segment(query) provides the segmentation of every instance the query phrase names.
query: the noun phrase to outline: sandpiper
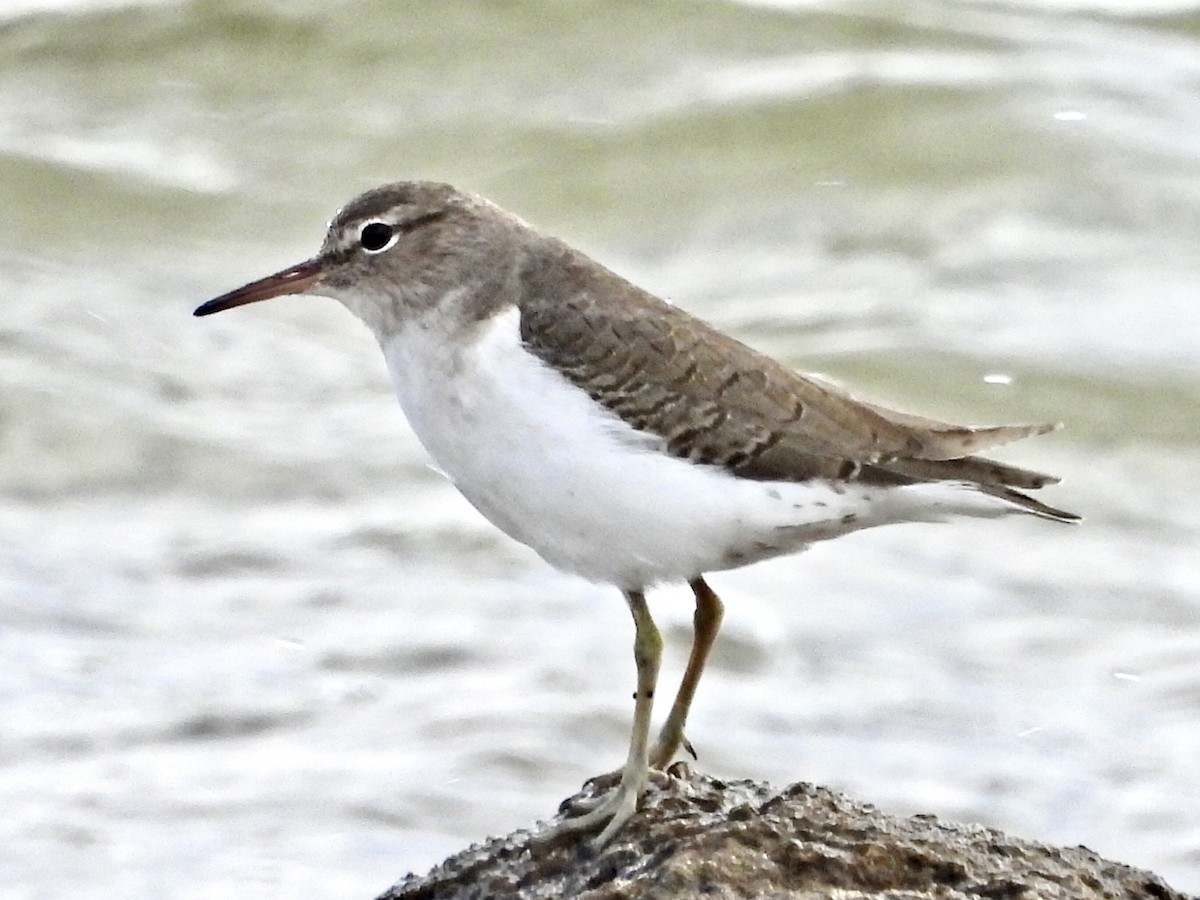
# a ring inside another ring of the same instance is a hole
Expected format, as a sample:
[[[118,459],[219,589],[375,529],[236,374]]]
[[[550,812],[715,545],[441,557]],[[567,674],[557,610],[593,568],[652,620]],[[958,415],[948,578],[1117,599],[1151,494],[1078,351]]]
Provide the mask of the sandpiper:
[[[647,292],[483,198],[441,183],[400,182],[365,192],[336,213],[317,256],[209,301],[194,311],[200,316],[287,294],[312,293],[335,297],[368,326],[381,346],[400,405],[425,449],[462,494],[492,523],[560,569],[621,589],[634,618],[637,680],[632,736],[619,783],[595,808],[561,823],[554,832],[599,830],[592,843],[600,847],[633,815],[652,768],[664,768],[681,748],[690,703],[722,619],[723,606],[702,575],[801,550],[813,543],[872,526],[1022,512],[1065,523],[1080,518],[1021,493],[1055,483],[1056,478],[974,455],[990,447],[1054,430],[1058,425],[959,426],[889,410],[857,399],[823,380],[796,373]],[[687,581],[695,596],[693,647],[675,700],[653,747],[648,739],[662,643],[644,599],[648,587]]]

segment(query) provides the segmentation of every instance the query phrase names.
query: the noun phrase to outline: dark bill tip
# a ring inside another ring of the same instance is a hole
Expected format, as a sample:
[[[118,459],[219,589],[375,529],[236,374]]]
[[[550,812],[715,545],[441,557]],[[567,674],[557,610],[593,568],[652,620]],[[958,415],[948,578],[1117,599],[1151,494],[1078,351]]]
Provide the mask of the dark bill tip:
[[[318,258],[313,258],[295,266],[250,283],[204,303],[194,310],[194,316],[204,316],[247,304],[280,296],[302,293],[310,289],[318,282],[322,269],[322,261]]]

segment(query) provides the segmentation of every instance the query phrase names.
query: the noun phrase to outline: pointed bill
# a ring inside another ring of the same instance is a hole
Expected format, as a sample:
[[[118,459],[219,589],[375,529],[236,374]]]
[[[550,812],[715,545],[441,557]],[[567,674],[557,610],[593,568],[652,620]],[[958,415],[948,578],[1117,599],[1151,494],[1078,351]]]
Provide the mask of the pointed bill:
[[[222,295],[203,304],[194,310],[194,316],[205,316],[239,306],[281,296],[306,292],[316,285],[322,273],[323,261],[315,257],[297,265],[255,281]]]

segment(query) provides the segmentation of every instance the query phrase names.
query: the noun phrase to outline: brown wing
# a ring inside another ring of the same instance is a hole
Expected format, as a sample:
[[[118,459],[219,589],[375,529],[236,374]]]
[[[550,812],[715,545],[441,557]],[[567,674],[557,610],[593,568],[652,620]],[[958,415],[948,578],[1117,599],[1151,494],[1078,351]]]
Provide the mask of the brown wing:
[[[970,455],[975,451],[1051,430],[1051,425],[983,427],[958,426],[887,410],[859,401],[832,385],[794,372],[677,308],[650,295],[555,240],[547,238],[538,243],[519,269],[522,340],[533,353],[635,428],[661,437],[668,453],[700,463],[722,466],[740,477],[770,480],[853,479],[886,485],[939,480],[967,481],[1039,514],[1062,519],[1077,518],[1028,498],[1010,488],[1038,488],[1057,479]]]

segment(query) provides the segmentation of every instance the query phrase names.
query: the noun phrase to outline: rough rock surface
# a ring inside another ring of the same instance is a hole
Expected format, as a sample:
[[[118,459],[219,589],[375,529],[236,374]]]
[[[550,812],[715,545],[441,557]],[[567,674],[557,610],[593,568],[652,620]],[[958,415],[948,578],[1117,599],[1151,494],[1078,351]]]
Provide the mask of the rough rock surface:
[[[1155,875],[1106,860],[1086,848],[1058,848],[1019,839],[983,827],[942,823],[932,816],[894,817],[827,789],[802,783],[777,791],[767,785],[745,781],[728,783],[676,766],[667,774],[656,774],[637,815],[600,853],[593,853],[579,836],[562,836],[551,843],[539,842],[535,832],[521,830],[460,852],[424,876],[410,875],[378,900],[502,900],[506,898],[580,898],[586,900],[689,898],[837,898],[1039,900],[1057,898],[1109,898],[1186,899]],[[616,779],[605,775],[562,804],[559,816],[609,789]]]

